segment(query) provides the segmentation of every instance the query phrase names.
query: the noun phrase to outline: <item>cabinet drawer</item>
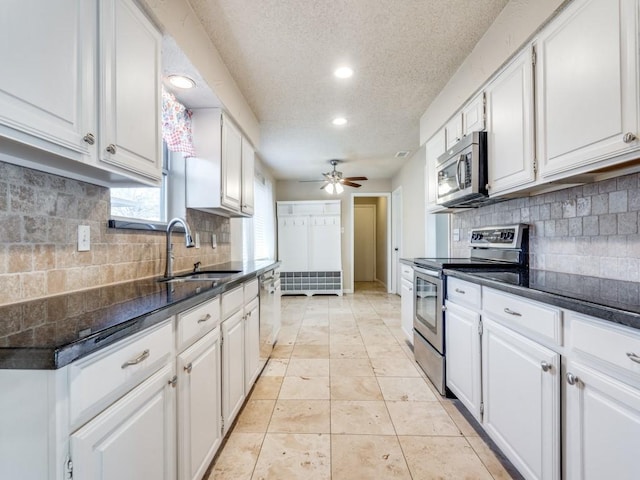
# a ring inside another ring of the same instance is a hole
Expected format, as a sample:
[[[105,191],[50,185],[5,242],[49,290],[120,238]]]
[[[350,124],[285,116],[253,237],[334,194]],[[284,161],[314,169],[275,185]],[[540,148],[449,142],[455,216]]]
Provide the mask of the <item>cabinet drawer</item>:
[[[533,333],[542,339],[546,339],[557,345],[562,345],[562,334],[561,313],[560,309],[514,295],[483,287],[482,292],[482,298],[483,312],[490,314],[496,320],[509,327],[524,333]]]
[[[479,311],[481,307],[481,287],[480,285],[468,282],[455,278],[447,277],[447,300],[462,305],[470,307]]]
[[[240,286],[236,288],[227,292],[223,293],[221,297],[221,317],[223,320],[227,318],[243,306],[244,302],[244,297],[243,288],[244,287]]]
[[[200,338],[206,333],[216,327],[220,321],[220,299],[217,297],[178,315],[177,322],[177,344],[178,352],[182,350]]]
[[[257,296],[258,296],[259,289],[258,280],[254,278],[254,280],[249,281],[244,284],[244,303],[248,302]]]
[[[173,352],[173,323],[169,321],[158,327],[152,327],[150,332],[144,332],[131,338],[123,340],[69,366],[69,388],[70,418],[72,425],[77,425],[77,421],[86,420],[88,416],[97,413],[145,379],[169,359]]]
[[[401,264],[401,277],[413,283],[413,279],[414,273],[413,267],[409,266],[410,265]]]
[[[601,320],[571,312],[567,312],[567,319],[568,323],[567,342],[572,350],[589,355],[620,369],[624,371],[640,375],[640,330],[633,329],[613,324],[608,324]]]

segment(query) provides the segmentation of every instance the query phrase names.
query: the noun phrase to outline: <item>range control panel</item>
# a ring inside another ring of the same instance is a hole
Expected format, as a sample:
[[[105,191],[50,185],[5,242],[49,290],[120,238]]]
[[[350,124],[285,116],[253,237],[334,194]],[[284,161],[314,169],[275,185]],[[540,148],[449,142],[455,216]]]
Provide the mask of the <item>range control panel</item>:
[[[522,224],[508,226],[475,228],[470,231],[469,245],[473,247],[512,248],[520,248],[522,240],[522,232],[529,226]]]

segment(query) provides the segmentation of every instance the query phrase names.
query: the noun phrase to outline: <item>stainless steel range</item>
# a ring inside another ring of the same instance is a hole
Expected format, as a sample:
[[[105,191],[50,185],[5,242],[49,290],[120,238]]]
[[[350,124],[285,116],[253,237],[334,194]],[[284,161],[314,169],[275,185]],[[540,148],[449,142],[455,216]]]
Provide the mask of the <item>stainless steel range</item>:
[[[445,334],[446,330],[444,304],[446,296],[443,269],[477,269],[512,272],[518,272],[528,267],[528,225],[517,224],[507,226],[478,228],[471,230],[469,239],[470,253],[469,258],[414,258],[414,354],[417,362],[441,394],[445,396]]]

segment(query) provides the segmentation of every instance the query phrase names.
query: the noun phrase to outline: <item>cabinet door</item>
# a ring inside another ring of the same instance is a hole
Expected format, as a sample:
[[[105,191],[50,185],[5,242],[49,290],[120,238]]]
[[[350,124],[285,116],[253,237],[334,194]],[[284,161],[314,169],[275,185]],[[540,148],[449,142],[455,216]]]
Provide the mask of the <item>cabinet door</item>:
[[[259,374],[260,360],[260,313],[257,299],[249,304],[249,308],[245,315],[245,392],[248,393],[250,391]]]
[[[408,341],[413,345],[413,283],[403,278],[401,281],[401,321],[402,329]]]
[[[489,192],[491,196],[507,190],[535,181],[534,161],[535,157],[534,132],[532,51],[526,48],[489,84],[485,91],[487,104],[488,172]]]
[[[482,357],[482,385],[484,409],[483,425],[489,435],[526,479],[560,479],[560,379],[558,354],[510,330],[483,316]]]
[[[458,398],[478,421],[481,421],[480,407],[481,399],[481,365],[479,325],[481,316],[477,313],[447,301],[446,314],[446,332],[445,341],[446,361],[446,385]]]
[[[278,253],[279,259],[282,263],[281,267],[283,271],[291,272],[302,271],[307,271],[309,266],[308,255],[308,217],[304,216],[287,216],[278,218]]]
[[[446,134],[444,129],[442,129],[432,137],[426,144],[426,179],[425,183],[426,189],[426,199],[427,211],[432,211],[443,208],[437,204],[437,177],[436,168],[438,157],[446,152],[445,138]]]
[[[73,478],[84,479],[115,480],[129,480],[150,479],[167,480],[176,478],[175,421],[175,388],[168,384],[174,373],[174,365],[167,365],[70,436],[71,459],[73,463]]]
[[[590,164],[622,152],[639,148],[638,136],[637,17],[637,2],[633,0],[576,0],[542,32],[538,44],[537,83],[538,145],[540,160],[540,172],[543,177],[560,177],[589,170]],[[625,143],[625,133],[631,133],[634,138]]]
[[[227,116],[223,116],[221,148],[221,204],[226,207],[239,212],[241,208],[242,184],[242,135],[238,128],[231,122]]]
[[[132,0],[105,0],[100,2],[100,57],[102,62],[100,100],[100,133],[98,141],[100,160],[106,163],[144,177],[149,181],[159,181],[162,176],[162,147],[160,118],[161,97],[160,92],[161,66],[161,38],[159,33]]]
[[[0,135],[6,136],[80,160],[83,155],[89,155],[91,146],[82,139],[87,134],[97,135],[94,102],[95,90],[96,2],[87,0],[68,0],[53,2],[38,2],[37,6],[32,3],[18,0],[7,0],[0,3],[0,27],[4,41],[0,42],[0,61],[3,66],[0,78]]]
[[[640,470],[640,457],[638,453],[638,438],[640,438],[640,389],[628,386],[580,363],[569,360],[567,364],[567,379],[571,378],[571,383],[567,382],[566,389],[566,471],[568,479],[594,479],[609,478],[619,480],[636,479]]]
[[[177,357],[178,385],[178,478],[182,480],[201,480],[221,443],[222,437],[220,326],[218,326]]]
[[[309,237],[309,271],[338,271],[342,270],[341,259],[341,228],[339,215],[327,215],[325,216],[314,216],[310,218]]]
[[[222,322],[222,402],[224,434],[230,427],[240,409],[243,403],[245,394],[244,385],[244,360],[245,356],[244,341],[244,320],[243,311],[241,310]]]
[[[485,129],[485,100],[484,93],[482,93],[477,96],[467,105],[463,109],[461,114],[463,123],[463,136],[466,136],[473,132],[482,131]]]
[[[242,206],[241,208],[242,212],[248,215],[253,215],[254,211],[254,186],[255,164],[255,151],[247,139],[242,136]]]
[[[446,150],[448,150],[461,140],[463,133],[463,118],[461,113],[457,113],[444,127],[445,132]]]

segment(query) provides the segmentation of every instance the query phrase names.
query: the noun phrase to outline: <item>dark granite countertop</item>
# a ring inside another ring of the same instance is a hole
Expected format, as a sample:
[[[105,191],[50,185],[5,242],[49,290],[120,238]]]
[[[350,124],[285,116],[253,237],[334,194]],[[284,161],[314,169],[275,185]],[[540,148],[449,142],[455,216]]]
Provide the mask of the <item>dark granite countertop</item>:
[[[159,282],[153,278],[123,283],[4,306],[0,307],[0,369],[58,369],[86,355],[162,321],[226,291],[277,266],[279,262],[266,260],[251,262],[230,262],[201,268],[204,270],[241,270],[223,281]]]
[[[445,269],[444,274],[528,298],[630,327],[640,329],[640,283],[539,270],[530,270],[519,275],[506,272],[495,272],[472,270]]]

